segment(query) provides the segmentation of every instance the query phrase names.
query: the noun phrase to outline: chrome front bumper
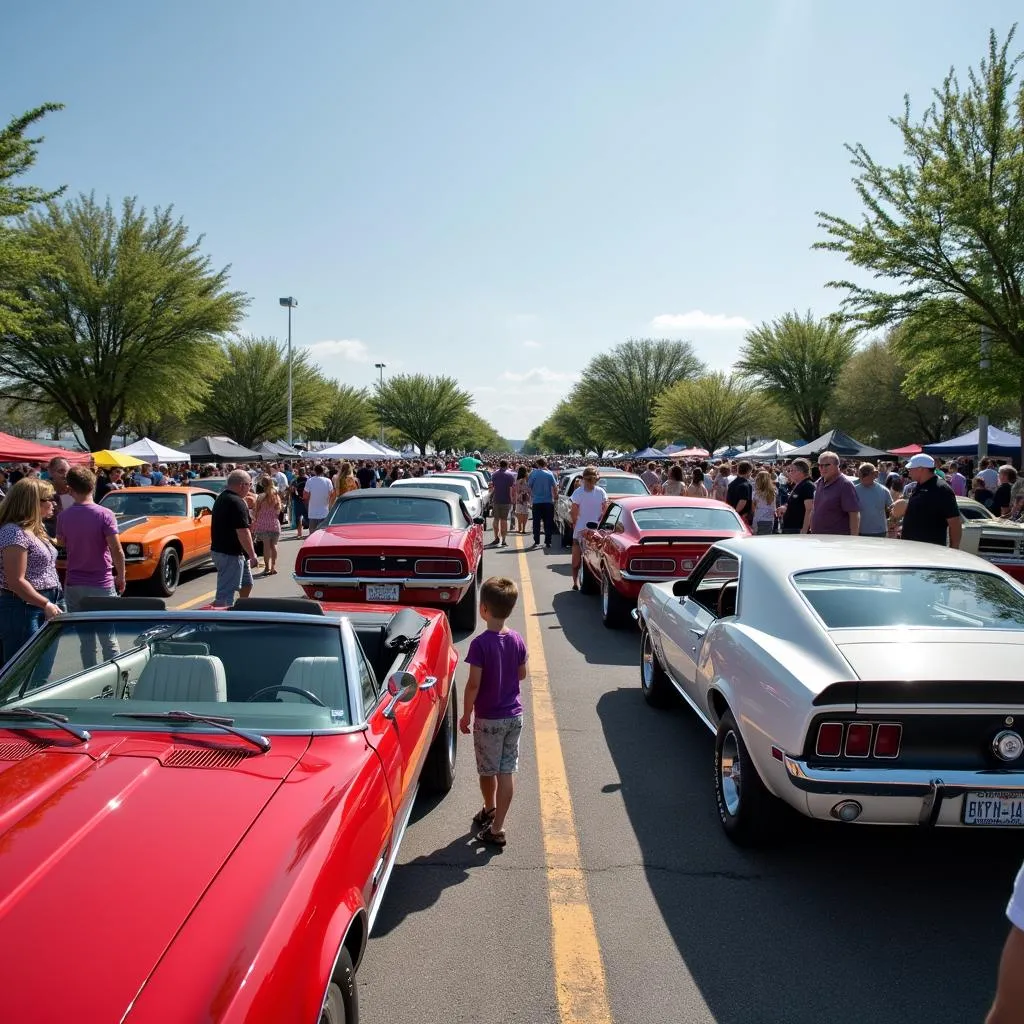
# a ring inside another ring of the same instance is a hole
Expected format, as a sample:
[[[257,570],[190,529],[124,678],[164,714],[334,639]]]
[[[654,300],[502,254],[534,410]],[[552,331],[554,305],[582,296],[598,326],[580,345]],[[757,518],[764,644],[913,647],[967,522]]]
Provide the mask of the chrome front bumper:
[[[398,585],[404,588],[417,589],[443,589],[463,587],[471,584],[474,578],[474,574],[456,578],[430,578],[416,577],[412,578],[390,577],[356,577],[352,576],[338,577],[306,576],[293,574],[293,580],[300,586],[318,587],[336,589],[350,589],[368,585]]]
[[[620,574],[623,579],[630,582],[642,583],[647,582],[658,583],[673,582],[678,579],[684,579],[687,577],[674,574],[668,574],[648,575],[623,571]]]

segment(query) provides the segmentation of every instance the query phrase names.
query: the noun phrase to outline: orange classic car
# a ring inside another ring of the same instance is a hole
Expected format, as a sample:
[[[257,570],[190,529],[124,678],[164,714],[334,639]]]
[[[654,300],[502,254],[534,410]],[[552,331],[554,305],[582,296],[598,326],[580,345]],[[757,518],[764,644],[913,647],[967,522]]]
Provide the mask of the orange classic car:
[[[115,513],[119,527],[119,537],[125,556],[127,582],[142,584],[146,590],[169,597],[178,586],[180,571],[211,561],[211,516],[216,494],[199,488],[168,486],[131,488],[109,492],[100,503]]]

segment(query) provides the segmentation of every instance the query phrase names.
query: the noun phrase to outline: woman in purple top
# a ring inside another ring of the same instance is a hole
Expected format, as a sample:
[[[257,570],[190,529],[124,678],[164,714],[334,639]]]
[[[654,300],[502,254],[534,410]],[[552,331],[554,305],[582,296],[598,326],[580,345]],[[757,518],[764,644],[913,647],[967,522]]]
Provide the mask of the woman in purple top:
[[[36,477],[25,477],[12,486],[0,507],[0,642],[2,646],[2,663],[6,662],[44,623],[64,611],[62,591],[56,568],[56,551],[43,527],[43,520],[55,507],[56,495],[49,482]]]

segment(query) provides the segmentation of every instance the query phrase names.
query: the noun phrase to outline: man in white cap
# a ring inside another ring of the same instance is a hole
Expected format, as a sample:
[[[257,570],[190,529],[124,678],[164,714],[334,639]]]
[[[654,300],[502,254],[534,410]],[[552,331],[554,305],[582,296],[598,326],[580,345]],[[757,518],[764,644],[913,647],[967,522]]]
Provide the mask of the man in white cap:
[[[916,485],[908,498],[902,525],[902,539],[926,542],[944,546],[948,543],[950,547],[959,548],[962,534],[962,525],[955,495],[951,488],[935,474],[935,460],[929,455],[922,453],[911,457],[907,464],[910,476]]]

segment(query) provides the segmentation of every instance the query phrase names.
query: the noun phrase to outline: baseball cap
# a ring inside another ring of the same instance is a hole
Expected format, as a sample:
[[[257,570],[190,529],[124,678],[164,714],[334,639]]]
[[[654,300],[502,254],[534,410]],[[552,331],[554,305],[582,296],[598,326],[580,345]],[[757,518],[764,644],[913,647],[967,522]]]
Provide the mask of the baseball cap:
[[[935,461],[933,457],[924,453],[914,454],[908,461],[907,466],[908,469],[922,468],[935,469]]]

